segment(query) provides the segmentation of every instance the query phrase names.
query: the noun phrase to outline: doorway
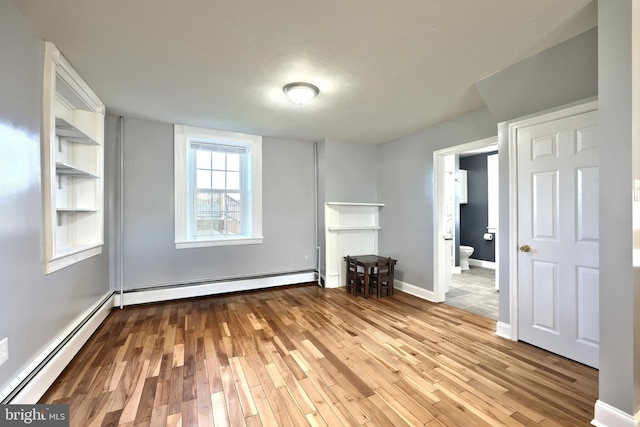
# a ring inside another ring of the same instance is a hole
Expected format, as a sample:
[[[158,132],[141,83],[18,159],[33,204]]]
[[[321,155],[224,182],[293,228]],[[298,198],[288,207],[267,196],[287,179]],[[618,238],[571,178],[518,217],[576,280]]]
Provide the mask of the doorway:
[[[498,321],[498,268],[497,249],[498,217],[497,136],[434,152],[435,195],[434,230],[436,241],[434,256],[434,296],[439,301]]]

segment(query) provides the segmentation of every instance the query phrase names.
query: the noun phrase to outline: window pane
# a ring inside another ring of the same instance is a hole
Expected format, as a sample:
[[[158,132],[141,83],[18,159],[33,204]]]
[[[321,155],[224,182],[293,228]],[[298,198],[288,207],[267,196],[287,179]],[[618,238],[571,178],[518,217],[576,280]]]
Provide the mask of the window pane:
[[[211,152],[202,150],[197,150],[196,153],[196,158],[197,168],[200,169],[211,169]]]
[[[222,190],[226,189],[225,175],[225,171],[213,171],[213,183],[212,188],[218,190]]]
[[[227,170],[234,171],[239,171],[240,169],[240,155],[238,154],[228,154],[227,157]]]
[[[207,170],[198,170],[196,176],[196,187],[200,189],[211,189],[211,171]]]
[[[212,209],[212,194],[207,192],[196,192],[196,204],[195,208],[196,216],[196,236],[211,236],[211,225],[210,216]]]
[[[196,204],[195,208],[196,216],[196,236],[200,237],[207,236],[243,234],[242,225],[242,221],[241,198],[239,193],[218,193],[207,191],[196,191]]]
[[[235,193],[226,193],[225,196],[225,204],[226,210],[225,214],[226,222],[226,234],[237,234],[242,232],[241,225],[241,218],[240,214],[241,212],[240,199],[239,194]]]
[[[196,194],[196,212],[205,212],[211,210],[211,193],[207,192],[198,191]]]
[[[213,161],[212,165],[212,169],[220,170],[224,170],[225,168],[225,153],[215,152],[213,152],[212,155]]]
[[[239,172],[227,172],[227,189],[230,190],[240,190],[240,176]]]

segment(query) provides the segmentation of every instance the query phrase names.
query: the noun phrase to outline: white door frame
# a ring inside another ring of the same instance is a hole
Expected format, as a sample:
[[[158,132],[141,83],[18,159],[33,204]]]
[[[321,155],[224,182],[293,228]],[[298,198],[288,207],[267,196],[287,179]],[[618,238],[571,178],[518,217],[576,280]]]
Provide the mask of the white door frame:
[[[519,326],[518,287],[519,274],[518,267],[518,249],[519,245],[518,226],[518,202],[517,133],[520,128],[527,127],[587,112],[597,110],[598,106],[597,101],[581,102],[583,103],[542,113],[508,122],[499,123],[499,136],[508,138],[509,168],[509,257],[509,278],[510,324],[508,338],[518,341],[519,337],[518,331]]]
[[[444,238],[445,230],[444,212],[445,208],[444,203],[444,157],[450,155],[464,153],[475,150],[484,148],[498,144],[498,136],[491,137],[439,150],[433,152],[434,176],[434,189],[433,234],[435,242],[434,249],[433,302],[443,302],[445,299],[444,275],[446,271],[445,262],[450,261],[445,255],[445,242]],[[498,257],[496,253],[496,273],[499,266]],[[500,277],[496,274],[496,286]]]

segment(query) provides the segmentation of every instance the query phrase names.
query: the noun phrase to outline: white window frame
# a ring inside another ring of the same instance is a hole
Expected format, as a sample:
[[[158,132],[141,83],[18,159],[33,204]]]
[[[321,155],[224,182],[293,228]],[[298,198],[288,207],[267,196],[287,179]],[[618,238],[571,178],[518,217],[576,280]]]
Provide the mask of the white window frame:
[[[180,125],[174,125],[174,175],[175,227],[175,249],[215,246],[261,244],[263,240],[262,231],[262,136]],[[189,235],[189,202],[190,180],[189,149],[192,141],[203,143],[221,144],[246,148],[249,166],[246,179],[251,183],[247,201],[250,206],[248,213],[250,223],[246,224],[247,232],[243,235],[231,235],[199,237]]]

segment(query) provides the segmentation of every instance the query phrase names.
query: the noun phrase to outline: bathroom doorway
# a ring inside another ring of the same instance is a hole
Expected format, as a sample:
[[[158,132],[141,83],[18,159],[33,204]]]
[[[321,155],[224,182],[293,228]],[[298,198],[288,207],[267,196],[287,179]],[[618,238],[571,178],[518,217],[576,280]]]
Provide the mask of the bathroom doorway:
[[[498,209],[498,174],[497,137],[494,137],[434,152],[434,166],[436,189],[434,223],[436,242],[434,254],[434,293],[439,301],[498,321],[498,261],[497,257]]]

